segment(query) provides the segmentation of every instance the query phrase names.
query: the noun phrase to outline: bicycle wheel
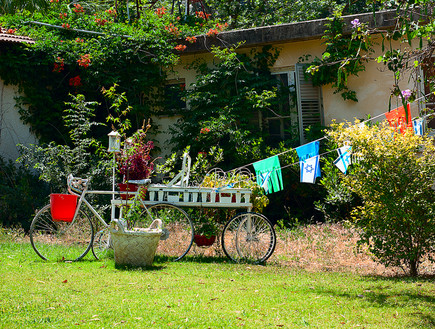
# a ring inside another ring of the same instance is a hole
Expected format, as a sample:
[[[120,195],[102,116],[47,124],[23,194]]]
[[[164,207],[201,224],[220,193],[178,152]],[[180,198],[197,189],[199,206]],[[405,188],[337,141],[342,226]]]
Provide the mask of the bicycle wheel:
[[[107,258],[113,256],[113,247],[109,229],[107,227],[101,229],[97,232],[95,234],[93,239],[92,248],[92,252],[95,258],[98,259],[102,259]]]
[[[231,259],[236,262],[246,261],[252,263],[260,263],[266,261],[272,254],[276,245],[276,236],[272,225],[266,217],[260,214],[254,213],[244,213],[234,216],[225,226],[222,235],[222,246],[225,254]]]
[[[90,249],[93,239],[93,226],[88,216],[81,210],[73,222],[55,221],[51,217],[50,204],[40,210],[33,219],[30,229],[30,238],[31,244],[36,253],[44,260],[53,261],[77,261],[84,257]]]
[[[143,211],[140,222],[138,220],[133,227],[148,227],[154,219],[161,219],[165,230],[166,235],[160,240],[157,248],[156,255],[160,255],[165,256],[174,261],[177,261],[184,257],[189,251],[192,245],[194,236],[194,229],[193,224],[186,212],[182,209],[172,204],[158,204],[148,207],[149,215],[146,210]]]

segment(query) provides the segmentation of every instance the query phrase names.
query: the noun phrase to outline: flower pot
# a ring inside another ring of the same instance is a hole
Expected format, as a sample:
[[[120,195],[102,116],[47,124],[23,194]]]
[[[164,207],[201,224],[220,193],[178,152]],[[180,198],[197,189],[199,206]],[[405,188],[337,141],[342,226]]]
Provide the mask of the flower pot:
[[[50,204],[51,214],[54,221],[58,221],[71,222],[74,216],[76,209],[78,196],[69,194],[50,194]]]
[[[118,186],[121,193],[121,199],[126,200],[128,195],[128,199],[133,199],[135,196],[134,192],[137,192],[138,190],[138,185],[134,184],[132,184],[118,183]]]
[[[235,194],[227,193],[219,193],[221,194],[217,194],[216,197],[215,201],[221,203],[235,203],[236,201],[236,196]]]
[[[161,222],[159,219],[154,221],[160,221],[160,227],[156,228],[152,228],[154,223],[148,228],[144,228],[133,230],[127,230],[122,223],[115,219],[111,223],[110,230],[114,251],[115,264],[118,265],[144,266],[148,266],[152,265],[159,241],[162,235]]]
[[[195,233],[194,237],[194,241],[197,246],[209,246],[213,245],[216,239],[216,237],[215,235],[211,236],[208,238],[206,236],[202,235],[196,235]]]

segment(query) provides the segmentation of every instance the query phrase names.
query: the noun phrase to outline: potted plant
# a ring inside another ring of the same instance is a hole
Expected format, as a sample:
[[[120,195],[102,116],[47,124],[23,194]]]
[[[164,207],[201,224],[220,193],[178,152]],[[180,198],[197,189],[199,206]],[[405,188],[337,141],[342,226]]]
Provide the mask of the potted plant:
[[[194,241],[197,246],[211,246],[215,242],[219,229],[218,225],[212,216],[211,216],[205,212],[200,212],[195,219],[195,228]]]
[[[154,147],[154,143],[150,140],[146,140],[146,135],[148,130],[151,126],[148,121],[148,124],[135,132],[131,137],[125,140],[122,150],[117,156],[118,171],[122,178],[122,183],[118,184],[121,191],[127,191],[134,192],[137,190],[137,186],[133,184],[126,184],[126,181],[133,180],[140,180],[149,178],[154,170],[154,160],[150,154]]]

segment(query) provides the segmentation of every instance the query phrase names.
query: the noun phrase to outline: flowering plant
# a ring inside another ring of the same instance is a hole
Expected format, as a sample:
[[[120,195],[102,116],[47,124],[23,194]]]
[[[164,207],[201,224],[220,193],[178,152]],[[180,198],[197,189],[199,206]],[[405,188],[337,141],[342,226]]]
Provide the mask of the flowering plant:
[[[135,132],[132,137],[127,139],[124,143],[124,147],[118,156],[117,160],[119,173],[123,176],[123,180],[137,180],[149,178],[154,170],[154,160],[150,154],[154,147],[154,143],[151,141],[146,141],[146,133],[151,126],[148,121],[148,124]]]

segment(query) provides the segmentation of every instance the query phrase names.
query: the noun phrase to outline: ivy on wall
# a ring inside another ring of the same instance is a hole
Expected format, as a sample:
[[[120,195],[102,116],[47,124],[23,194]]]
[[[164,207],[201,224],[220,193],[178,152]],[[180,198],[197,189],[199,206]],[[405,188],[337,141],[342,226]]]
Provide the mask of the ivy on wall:
[[[318,86],[330,84],[335,89],[334,93],[339,93],[344,100],[358,101],[357,96],[355,91],[349,88],[348,82],[348,78],[353,75],[358,77],[358,73],[365,70],[365,64],[368,60],[368,55],[373,52],[372,44],[367,31],[364,33],[364,25],[357,20],[353,21],[353,34],[343,34],[344,22],[339,12],[336,12],[333,17],[328,19],[327,28],[323,37],[325,48],[321,58],[316,57],[311,61],[311,65],[306,71],[312,75],[312,80],[313,84]]]
[[[153,94],[164,85],[166,77],[165,71],[178,61],[179,53],[186,48],[180,41],[193,40],[191,34],[204,32],[217,23],[197,15],[191,20],[182,22],[176,17],[168,14],[164,8],[145,10],[141,16],[126,21],[122,12],[109,7],[97,9],[76,3],[67,4],[61,1],[51,1],[49,11],[43,14],[24,12],[0,16],[0,25],[14,33],[31,36],[37,42],[33,45],[5,45],[0,51],[0,77],[8,84],[18,85],[20,93],[18,100],[22,120],[31,125],[32,129],[42,142],[56,141],[63,142],[68,138],[61,119],[62,110],[69,99],[69,94],[83,94],[89,99],[99,103],[96,113],[98,121],[104,122],[110,111],[101,95],[102,87],[108,88],[116,83],[120,92],[125,92],[132,108],[133,123],[141,123],[143,118],[149,116],[158,98]]]

